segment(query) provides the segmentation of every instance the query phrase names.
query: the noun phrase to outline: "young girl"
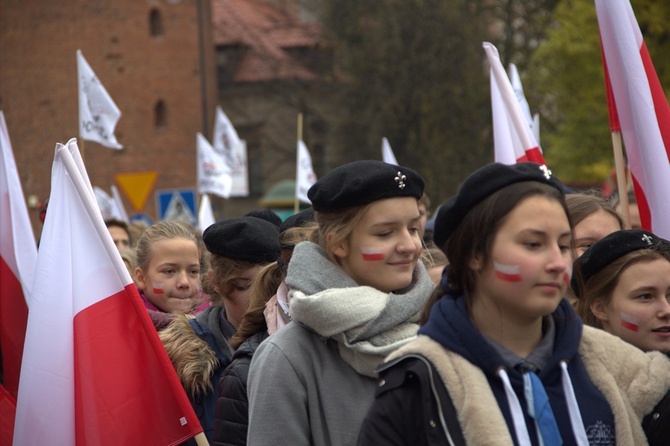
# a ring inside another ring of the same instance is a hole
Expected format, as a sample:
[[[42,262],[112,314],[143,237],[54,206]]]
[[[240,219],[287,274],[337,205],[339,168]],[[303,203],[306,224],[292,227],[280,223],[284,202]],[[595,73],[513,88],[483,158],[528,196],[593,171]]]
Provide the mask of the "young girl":
[[[180,223],[169,221],[161,221],[146,229],[138,241],[136,255],[135,280],[144,304],[150,314],[157,329],[161,329],[168,325],[174,313],[197,313],[209,304],[202,300],[200,280],[200,261],[196,239],[190,230]]]
[[[591,246],[596,242],[612,232],[624,229],[624,225],[620,216],[612,206],[602,197],[591,193],[566,194],[566,201],[573,227],[573,237],[576,257],[580,256]]]
[[[248,444],[261,445],[283,444],[300,445],[355,445],[359,428],[376,390],[375,369],[387,354],[415,337],[419,313],[434,287],[420,261],[421,245],[417,200],[422,196],[424,180],[411,169],[374,161],[358,161],[338,167],[318,181],[308,192],[319,225],[310,242],[302,242],[295,247],[289,266],[286,281],[289,288],[289,303],[293,321],[277,332],[260,345],[251,362],[248,384],[249,408]]]
[[[563,296],[569,283],[572,259],[571,228],[561,185],[546,167],[528,162],[509,166],[491,163],[467,177],[458,194],[441,207],[435,222],[435,240],[451,260],[417,340],[392,354],[381,370],[380,391],[362,429],[360,444],[439,444],[451,439],[451,444],[540,445],[573,444],[646,445],[640,421],[664,395],[670,386],[670,362],[659,353],[645,353],[600,330],[584,327]]]

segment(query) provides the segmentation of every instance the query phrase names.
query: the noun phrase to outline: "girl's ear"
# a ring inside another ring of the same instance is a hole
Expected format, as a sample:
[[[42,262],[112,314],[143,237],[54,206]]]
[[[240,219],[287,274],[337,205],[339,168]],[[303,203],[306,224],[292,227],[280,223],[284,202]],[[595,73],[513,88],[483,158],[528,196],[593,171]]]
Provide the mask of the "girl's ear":
[[[598,299],[590,304],[590,311],[594,314],[596,318],[603,322],[609,321],[609,317],[607,312],[605,303],[602,299]]]
[[[479,272],[483,269],[484,265],[483,256],[481,253],[475,253],[470,259],[468,262],[468,266],[474,271]]]
[[[141,290],[145,290],[146,288],[146,282],[145,275],[142,269],[139,266],[135,268],[134,273],[135,277],[135,281],[137,285]]]
[[[337,243],[332,243],[332,239],[333,233],[327,235],[326,239],[327,245],[334,256],[340,259],[346,258],[348,254],[348,243],[345,239]]]

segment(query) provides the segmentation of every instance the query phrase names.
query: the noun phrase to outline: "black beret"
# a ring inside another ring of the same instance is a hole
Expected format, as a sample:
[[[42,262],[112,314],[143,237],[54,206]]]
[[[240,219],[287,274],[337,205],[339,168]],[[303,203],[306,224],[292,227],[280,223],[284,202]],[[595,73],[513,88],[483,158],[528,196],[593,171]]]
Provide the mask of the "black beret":
[[[515,183],[529,181],[535,181],[550,185],[554,187],[564,194],[564,188],[561,182],[555,178],[545,165],[539,165],[535,163],[520,163],[509,165],[498,163],[491,163],[470,174],[465,180],[456,195],[452,197],[440,206],[435,219],[434,238],[436,245],[441,247],[450,237],[469,211],[492,194],[502,188]]]
[[[592,277],[608,265],[623,256],[631,252],[643,249],[649,249],[666,252],[670,251],[670,243],[648,231],[636,229],[629,230],[620,230],[612,233],[595,243],[578,258],[574,261],[574,271],[579,271],[579,274],[573,274],[571,281],[571,286],[577,296],[580,296],[579,287],[580,285],[575,277],[580,274],[582,279],[581,283],[585,283]]]
[[[367,160],[353,162],[337,167],[315,183],[308,191],[308,196],[315,211],[331,211],[344,209],[373,202],[381,199],[401,197],[414,197],[418,199],[422,196],[425,183],[422,177],[418,173],[411,169],[386,163],[382,161]]]
[[[246,217],[232,218],[221,220],[209,226],[203,233],[203,240],[208,251],[214,254],[231,259],[245,261],[257,264],[275,261],[280,256],[279,231],[277,226],[265,220],[254,217],[244,216]]]
[[[284,220],[281,224],[279,228],[279,232],[282,233],[289,229],[297,227],[301,227],[307,223],[316,221],[315,220],[314,208],[310,207],[290,216]]]
[[[268,209],[261,209],[257,210],[253,210],[243,215],[248,216],[259,218],[267,221],[273,224],[279,228],[282,222],[281,217],[274,212]]]

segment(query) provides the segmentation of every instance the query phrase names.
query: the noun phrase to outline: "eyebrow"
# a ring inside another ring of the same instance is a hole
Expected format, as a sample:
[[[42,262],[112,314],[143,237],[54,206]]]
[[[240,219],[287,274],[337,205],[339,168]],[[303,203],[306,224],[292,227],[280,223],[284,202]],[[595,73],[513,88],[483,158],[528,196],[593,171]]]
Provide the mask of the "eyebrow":
[[[543,236],[547,235],[547,232],[545,231],[532,228],[528,228],[521,231],[519,232],[522,233],[529,233],[532,235],[539,235]],[[560,234],[559,237],[560,238],[571,236],[572,236],[572,231],[567,231]]]
[[[372,227],[381,226],[385,226],[403,224],[403,222],[398,220],[394,220],[396,221],[388,221],[376,223],[372,225]],[[420,215],[417,216],[408,220],[411,223],[415,222],[420,221],[421,217]]]

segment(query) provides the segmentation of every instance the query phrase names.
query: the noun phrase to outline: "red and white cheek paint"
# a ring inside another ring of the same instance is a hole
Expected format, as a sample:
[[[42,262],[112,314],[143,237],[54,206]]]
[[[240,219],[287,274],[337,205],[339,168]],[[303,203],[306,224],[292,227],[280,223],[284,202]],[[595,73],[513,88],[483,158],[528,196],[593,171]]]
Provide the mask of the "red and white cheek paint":
[[[563,279],[567,286],[570,287],[570,283],[572,275],[572,268],[573,267],[569,266],[566,269],[566,271],[564,273]]]
[[[621,321],[621,326],[627,329],[636,332],[640,331],[639,330],[639,321],[633,316],[622,312],[620,313]]]
[[[152,289],[154,294],[164,294],[164,288],[162,283],[154,283],[156,282],[152,283]]]
[[[373,247],[362,247],[361,252],[363,260],[368,261],[381,261],[385,259],[385,255],[382,249]]]
[[[517,265],[507,265],[494,262],[494,266],[496,277],[501,280],[507,282],[522,282],[522,277],[520,273],[520,267]]]

